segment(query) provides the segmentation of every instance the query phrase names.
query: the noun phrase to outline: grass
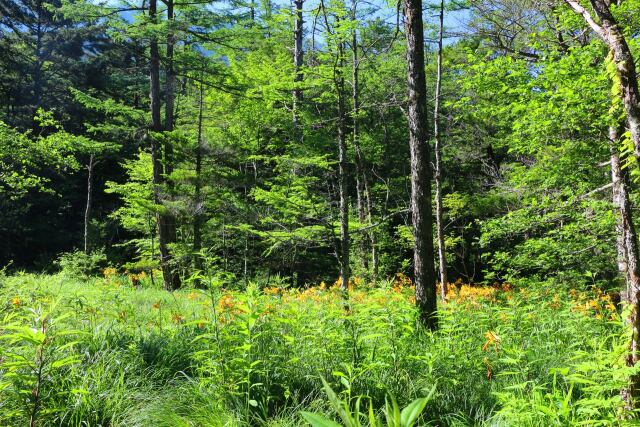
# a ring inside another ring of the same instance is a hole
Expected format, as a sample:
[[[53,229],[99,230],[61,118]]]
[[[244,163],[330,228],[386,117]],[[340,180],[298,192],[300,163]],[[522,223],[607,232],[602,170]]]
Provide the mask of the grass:
[[[147,277],[135,288],[126,277],[109,270],[104,277],[79,280],[61,276],[17,275],[0,279],[0,425],[75,426],[305,426],[302,410],[338,420],[324,392],[321,378],[326,378],[341,399],[351,407],[359,397],[379,413],[392,396],[401,407],[434,391],[417,425],[485,425],[489,426],[622,425],[620,390],[631,373],[624,366],[625,336],[619,313],[607,295],[556,289],[543,285],[521,289],[460,287],[440,309],[440,331],[432,333],[416,329],[412,287],[401,276],[375,289],[361,284],[350,291],[347,303],[335,288],[322,285],[302,290],[275,288],[228,291],[212,280],[208,290],[187,289],[172,293],[150,288]]]

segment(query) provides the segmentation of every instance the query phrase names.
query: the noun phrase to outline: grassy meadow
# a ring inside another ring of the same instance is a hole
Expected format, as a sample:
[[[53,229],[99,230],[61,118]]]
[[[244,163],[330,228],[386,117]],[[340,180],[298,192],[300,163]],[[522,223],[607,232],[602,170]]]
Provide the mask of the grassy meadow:
[[[416,329],[414,291],[409,280],[401,275],[374,287],[356,278],[346,298],[332,283],[299,290],[251,285],[243,290],[233,290],[212,279],[203,279],[205,289],[189,288],[172,293],[153,288],[148,276],[124,276],[109,268],[102,277],[78,279],[65,276],[21,274],[0,278],[0,426],[287,426],[310,425],[300,412],[306,411],[348,426],[338,408],[346,408],[355,425],[393,425],[393,401],[401,408],[418,398],[429,397],[415,425],[452,426],[474,425],[503,426],[619,425],[622,402],[619,391],[630,373],[624,363],[626,344],[620,314],[610,295],[598,291],[582,292],[540,284],[534,289],[510,285],[491,287],[452,286],[446,304],[440,304],[440,329],[434,333]],[[321,383],[324,377],[338,396],[332,401]]]

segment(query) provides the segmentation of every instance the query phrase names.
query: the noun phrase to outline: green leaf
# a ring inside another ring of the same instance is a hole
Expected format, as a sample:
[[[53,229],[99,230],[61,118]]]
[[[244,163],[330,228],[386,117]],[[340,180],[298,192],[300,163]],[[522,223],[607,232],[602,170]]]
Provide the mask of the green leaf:
[[[306,411],[301,411],[300,414],[311,426],[316,427],[342,427],[341,425],[323,416],[316,413],[304,412]]]
[[[430,399],[430,397],[416,399],[412,402],[401,411],[400,422],[402,427],[412,427],[414,423],[423,411]]]

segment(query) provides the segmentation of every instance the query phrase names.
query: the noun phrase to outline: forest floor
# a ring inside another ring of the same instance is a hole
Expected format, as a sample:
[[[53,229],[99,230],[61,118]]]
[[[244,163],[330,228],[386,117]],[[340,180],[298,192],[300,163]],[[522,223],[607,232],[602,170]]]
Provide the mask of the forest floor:
[[[0,278],[0,425],[113,426],[307,426],[299,411],[311,411],[338,420],[322,387],[323,377],[352,409],[360,396],[360,411],[381,414],[393,397],[402,406],[433,391],[417,425],[618,425],[621,406],[619,390],[630,372],[624,367],[625,338],[620,314],[609,296],[598,291],[581,292],[541,286],[536,288],[452,286],[447,303],[440,305],[440,328],[435,334],[415,328],[414,289],[402,275],[373,288],[356,279],[346,302],[335,286],[321,285],[302,290],[250,287],[235,292],[210,283],[210,290],[186,289],[171,293],[148,286],[148,277],[134,277],[142,286],[133,287],[130,278],[107,269],[103,277],[74,279],[59,275],[18,275]]]

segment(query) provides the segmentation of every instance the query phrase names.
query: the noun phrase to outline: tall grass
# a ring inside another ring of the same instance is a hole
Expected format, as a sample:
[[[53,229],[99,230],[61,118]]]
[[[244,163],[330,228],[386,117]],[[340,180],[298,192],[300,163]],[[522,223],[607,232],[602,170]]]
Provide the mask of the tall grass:
[[[392,396],[401,408],[435,390],[416,425],[616,425],[623,423],[619,390],[631,373],[623,364],[626,337],[617,309],[605,294],[555,290],[541,285],[520,290],[461,287],[440,310],[440,331],[432,333],[417,329],[412,287],[404,280],[391,281],[376,289],[362,285],[351,290],[345,302],[338,291],[322,285],[304,290],[262,289],[252,285],[243,291],[227,291],[215,284],[207,290],[186,289],[172,294],[146,286],[132,287],[126,278],[110,272],[106,277],[79,281],[62,276],[20,275],[0,278],[0,379],[0,425],[125,426],[305,426],[301,412],[316,413],[328,418],[335,417],[319,379],[326,378],[338,397],[352,407],[358,399],[367,401],[379,417]]]

